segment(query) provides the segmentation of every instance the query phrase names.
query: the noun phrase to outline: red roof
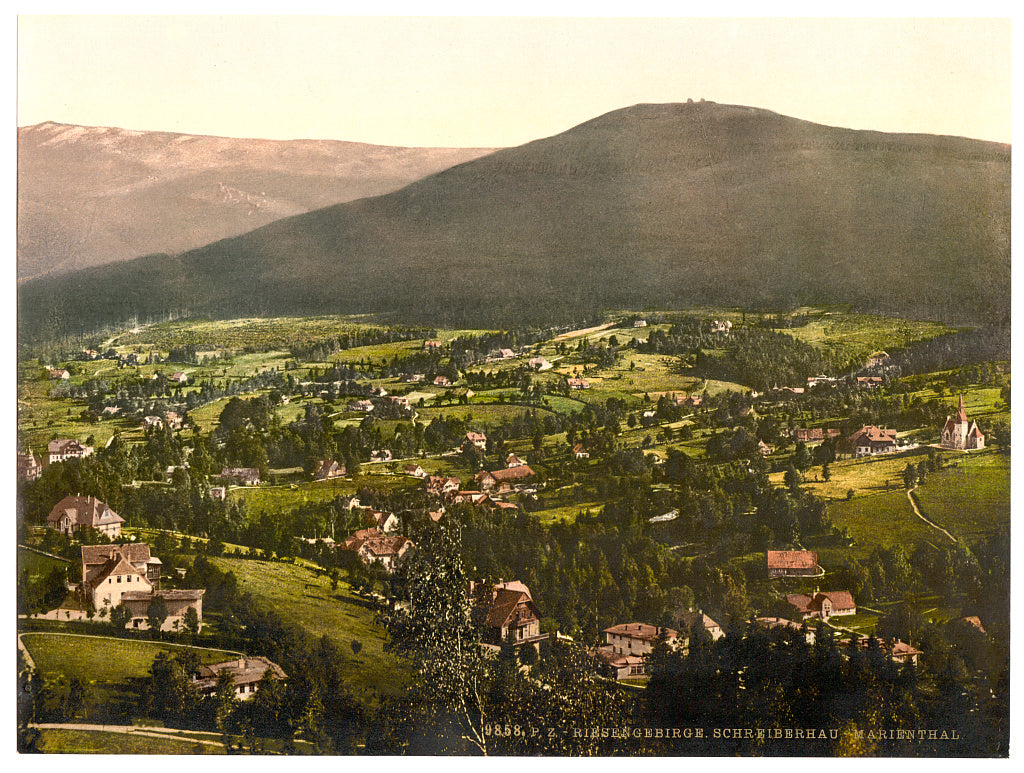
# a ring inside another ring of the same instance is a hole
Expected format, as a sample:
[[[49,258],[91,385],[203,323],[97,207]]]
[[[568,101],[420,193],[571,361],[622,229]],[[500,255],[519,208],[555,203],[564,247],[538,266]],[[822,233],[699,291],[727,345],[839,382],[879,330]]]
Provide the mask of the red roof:
[[[768,569],[817,569],[817,554],[812,551],[783,551],[767,550],[766,555]]]
[[[123,523],[124,519],[119,516],[102,501],[94,497],[72,496],[66,496],[53,507],[47,518],[47,522],[56,523],[66,514],[70,517],[71,521],[80,526],[96,527],[101,524],[118,523]]]

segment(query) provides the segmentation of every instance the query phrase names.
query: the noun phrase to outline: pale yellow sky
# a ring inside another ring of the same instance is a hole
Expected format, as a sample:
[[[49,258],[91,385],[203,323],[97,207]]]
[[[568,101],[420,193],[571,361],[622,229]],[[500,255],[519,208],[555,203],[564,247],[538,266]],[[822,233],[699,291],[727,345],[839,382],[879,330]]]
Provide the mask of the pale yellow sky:
[[[509,146],[557,133],[605,112],[640,102],[675,102],[691,98],[762,107],[809,121],[854,128],[947,134],[1010,142],[1010,20],[933,19],[427,18],[216,16],[21,16],[18,31],[18,126],[46,121],[244,137],[343,139],[394,145]]]

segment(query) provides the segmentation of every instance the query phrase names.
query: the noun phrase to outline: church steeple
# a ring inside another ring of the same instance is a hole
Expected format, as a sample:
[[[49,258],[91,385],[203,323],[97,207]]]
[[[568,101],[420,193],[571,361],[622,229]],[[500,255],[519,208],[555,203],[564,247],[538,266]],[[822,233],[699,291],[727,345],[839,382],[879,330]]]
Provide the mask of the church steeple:
[[[960,393],[959,400],[959,405],[957,417],[957,422],[965,424],[968,422],[964,406],[963,397],[962,393]]]

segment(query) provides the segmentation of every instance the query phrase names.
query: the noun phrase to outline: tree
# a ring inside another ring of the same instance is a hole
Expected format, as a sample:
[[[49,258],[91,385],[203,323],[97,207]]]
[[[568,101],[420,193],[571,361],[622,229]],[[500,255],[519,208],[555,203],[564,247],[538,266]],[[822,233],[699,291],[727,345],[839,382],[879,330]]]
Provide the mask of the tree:
[[[830,481],[831,477],[831,471],[827,462],[822,465],[822,479],[826,482]]]
[[[194,606],[189,606],[184,616],[183,621],[184,627],[194,637],[198,635],[201,627],[201,622],[197,611]]]
[[[917,485],[918,479],[918,468],[912,463],[908,462],[902,474],[904,483],[904,487],[908,490],[912,489]]]
[[[435,751],[461,753],[470,748],[487,755],[489,739],[484,728],[488,718],[485,691],[486,667],[480,646],[479,634],[471,623],[466,596],[468,581],[461,559],[461,535],[456,522],[447,521],[439,528],[426,532],[417,552],[405,566],[408,605],[382,617],[386,632],[385,650],[409,659],[415,666],[415,676],[409,692],[408,720],[422,731],[418,741],[436,744]]]
[[[123,630],[130,620],[132,616],[130,611],[127,606],[122,603],[110,610],[109,624],[116,630]]]
[[[146,615],[147,624],[151,631],[154,638],[159,638],[161,629],[168,616],[168,611],[166,602],[162,596],[155,594],[147,608]]]

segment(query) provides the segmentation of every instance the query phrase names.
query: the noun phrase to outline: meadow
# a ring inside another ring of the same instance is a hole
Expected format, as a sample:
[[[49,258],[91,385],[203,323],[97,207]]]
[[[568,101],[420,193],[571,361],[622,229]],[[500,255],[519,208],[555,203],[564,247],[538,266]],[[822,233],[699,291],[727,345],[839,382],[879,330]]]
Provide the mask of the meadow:
[[[23,572],[28,572],[31,580],[35,581],[46,576],[55,568],[71,568],[71,562],[40,554],[30,550],[26,550],[19,547],[17,551],[17,571],[19,575]]]
[[[958,454],[947,468],[928,476],[925,483],[917,488],[914,493],[923,516],[949,531],[960,540],[973,543],[989,535],[997,529],[1010,524],[1010,466],[1008,457],[993,452]]]
[[[22,641],[40,673],[50,678],[77,678],[86,683],[121,683],[130,678],[146,677],[157,653],[163,651],[193,650],[203,663],[219,662],[240,656],[244,653],[179,645],[167,643],[99,636],[88,636],[73,634],[32,632],[21,634]]]

